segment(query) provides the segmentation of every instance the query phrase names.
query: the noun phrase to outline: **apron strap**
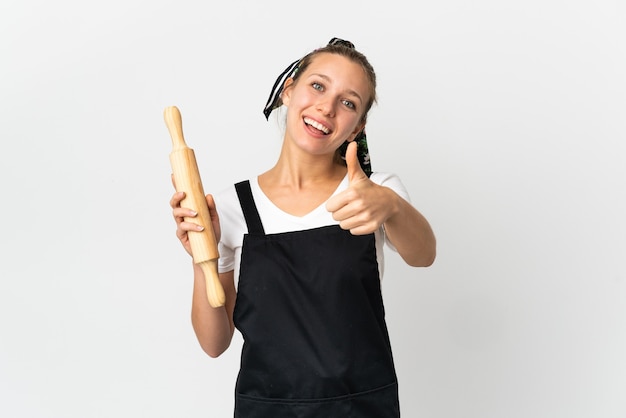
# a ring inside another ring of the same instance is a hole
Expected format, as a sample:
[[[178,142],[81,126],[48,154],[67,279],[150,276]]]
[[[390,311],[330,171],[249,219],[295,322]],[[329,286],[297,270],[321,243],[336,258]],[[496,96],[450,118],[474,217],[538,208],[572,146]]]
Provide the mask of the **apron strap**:
[[[248,234],[265,235],[264,229],[252,194],[249,179],[235,184],[235,187],[248,229]]]

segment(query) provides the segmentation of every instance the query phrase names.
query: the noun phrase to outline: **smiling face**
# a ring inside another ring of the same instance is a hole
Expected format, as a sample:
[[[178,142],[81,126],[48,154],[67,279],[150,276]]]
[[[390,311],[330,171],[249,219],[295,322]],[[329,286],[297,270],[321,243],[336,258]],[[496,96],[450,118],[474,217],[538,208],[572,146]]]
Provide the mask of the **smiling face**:
[[[302,74],[294,81],[288,78],[282,97],[283,102],[288,108],[285,138],[304,151],[316,155],[332,155],[346,140],[350,141],[364,128],[367,105],[370,101],[370,83],[364,70],[360,65],[343,56],[329,53],[323,53],[315,56]]]

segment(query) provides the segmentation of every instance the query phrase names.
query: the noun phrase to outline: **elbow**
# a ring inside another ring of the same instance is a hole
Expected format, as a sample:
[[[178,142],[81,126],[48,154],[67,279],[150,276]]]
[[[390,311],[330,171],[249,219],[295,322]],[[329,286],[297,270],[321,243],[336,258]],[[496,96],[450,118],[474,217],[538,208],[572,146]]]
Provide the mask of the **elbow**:
[[[428,267],[434,264],[436,258],[437,252],[436,238],[433,233],[426,248],[422,254],[422,264],[418,267]]]
[[[421,251],[402,257],[407,264],[412,267],[428,267],[435,263],[436,256],[436,245],[433,240],[433,243],[426,248],[422,248]]]
[[[414,267],[430,267],[434,262],[436,258],[436,252],[432,251],[431,253],[425,254],[420,254],[419,256],[411,258],[412,259],[406,258],[404,260],[409,266]]]
[[[433,264],[434,264],[436,257],[436,245],[434,241],[431,247],[427,253],[423,263],[421,267],[429,267]]]
[[[223,351],[216,351],[204,350],[206,354],[210,357],[214,359],[218,358],[222,353],[223,355]]]
[[[229,344],[222,347],[218,346],[208,346],[202,345],[202,348],[205,353],[210,357],[215,359],[216,358],[220,357],[227,349],[229,345]]]
[[[435,261],[436,257],[436,252],[434,249],[431,254],[426,258],[420,267],[429,267],[433,265]]]
[[[220,357],[229,347],[232,340],[233,332],[221,334],[216,334],[205,332],[201,332],[195,327],[197,340],[201,348],[209,357],[214,358]],[[206,331],[203,327],[202,331]]]

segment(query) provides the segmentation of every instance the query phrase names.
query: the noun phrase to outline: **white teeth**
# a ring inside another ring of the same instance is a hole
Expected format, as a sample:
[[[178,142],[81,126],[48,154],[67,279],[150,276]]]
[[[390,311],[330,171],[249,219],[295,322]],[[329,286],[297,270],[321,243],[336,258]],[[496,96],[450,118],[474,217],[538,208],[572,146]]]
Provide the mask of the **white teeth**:
[[[329,129],[323,125],[313,120],[308,118],[304,118],[304,122],[321,131],[327,134],[329,133]]]

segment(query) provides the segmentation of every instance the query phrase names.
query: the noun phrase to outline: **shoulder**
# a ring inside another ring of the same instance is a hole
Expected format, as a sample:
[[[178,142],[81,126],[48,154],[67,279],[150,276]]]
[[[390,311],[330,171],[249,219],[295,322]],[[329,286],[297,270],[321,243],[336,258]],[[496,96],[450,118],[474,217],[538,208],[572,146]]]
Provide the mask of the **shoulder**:
[[[240,207],[238,198],[234,184],[233,184],[213,195],[218,211],[225,210],[229,212],[233,209]]]
[[[222,233],[222,242],[231,246],[235,246],[239,239],[239,236],[246,232],[247,228],[237,193],[234,184],[214,194],[214,199]]]

